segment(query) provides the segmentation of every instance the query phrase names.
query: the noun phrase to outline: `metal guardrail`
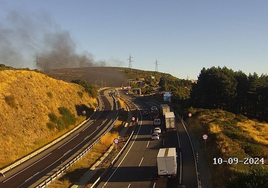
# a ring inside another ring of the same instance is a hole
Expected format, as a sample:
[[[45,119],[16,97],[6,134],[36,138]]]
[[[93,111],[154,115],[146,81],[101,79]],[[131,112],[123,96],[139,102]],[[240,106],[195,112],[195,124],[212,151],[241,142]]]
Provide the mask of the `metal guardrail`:
[[[39,188],[43,188],[50,184],[51,183],[60,176],[70,167],[79,160],[92,149],[92,147],[98,143],[99,143],[100,139],[108,132],[112,129],[115,123],[118,119],[119,118],[116,118],[106,131],[102,133],[100,137],[97,139],[89,146],[76,156],[70,161],[66,164],[65,164],[61,167],[55,172],[50,176],[36,186],[34,187]]]
[[[60,176],[70,167],[79,160],[91,150],[93,146],[97,144],[103,136],[111,130],[118,119],[118,116],[103,133],[89,146],[77,155],[67,163],[65,164],[57,170],[51,175],[43,181],[36,186],[34,187],[37,188],[44,188],[48,186],[50,184]],[[113,98],[115,102],[115,98],[113,96]],[[108,125],[110,123],[109,121]]]
[[[195,150],[193,145],[191,137],[187,129],[188,125],[187,124],[180,116],[177,112],[175,112],[177,116],[180,120],[181,121],[184,128],[189,139],[192,150],[195,163],[195,169],[197,177],[198,188],[199,188],[203,187],[201,185],[200,175],[198,167],[197,159],[195,154]]]
[[[133,131],[131,133],[128,139],[120,151],[113,160],[110,164],[110,165],[97,179],[91,186],[90,188],[94,188],[97,184],[98,186],[99,181],[104,178],[104,177],[107,173],[114,165],[115,163],[121,155],[129,143],[132,138],[135,131],[136,126]],[[128,100],[126,103],[126,100],[122,100],[125,102],[128,112],[130,110],[129,107],[130,106],[132,106]],[[138,117],[136,120],[136,124],[138,121]]]
[[[0,174],[3,174],[19,165],[24,162],[30,159],[55,144],[61,140],[65,138],[81,127],[88,121],[89,121],[91,117],[93,114],[90,117],[82,122],[77,126],[76,127],[65,134],[56,139],[49,143],[37,150],[24,157],[23,157],[10,165],[0,170]],[[95,111],[99,109],[100,107],[99,105],[98,107]]]

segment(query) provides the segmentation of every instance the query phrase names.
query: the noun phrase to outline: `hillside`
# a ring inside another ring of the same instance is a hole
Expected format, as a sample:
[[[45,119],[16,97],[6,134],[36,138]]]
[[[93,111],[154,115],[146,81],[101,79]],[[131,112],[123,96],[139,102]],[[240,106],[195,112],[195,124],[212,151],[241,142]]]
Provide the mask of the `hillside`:
[[[38,72],[25,70],[2,70],[0,73],[0,135],[2,148],[0,146],[0,167],[2,167],[30,152],[36,149],[42,145],[58,136],[67,130],[49,126],[47,125],[53,125],[49,116],[51,114],[55,117],[60,117],[63,115],[59,113],[59,108],[68,109],[75,118],[77,124],[85,118],[85,117],[80,116],[82,108],[91,111],[97,106],[97,100],[92,98],[85,92],[83,87],[76,84],[67,83],[63,81],[57,80]],[[62,123],[58,122],[54,125]]]
[[[73,80],[77,80],[78,79],[83,80],[91,84],[97,85],[101,87],[108,86],[112,87],[116,87],[128,84],[128,82],[123,73],[116,68],[110,67],[85,67],[81,68],[68,68],[56,69],[46,70],[44,73],[54,78],[60,79],[65,81],[70,82]]]

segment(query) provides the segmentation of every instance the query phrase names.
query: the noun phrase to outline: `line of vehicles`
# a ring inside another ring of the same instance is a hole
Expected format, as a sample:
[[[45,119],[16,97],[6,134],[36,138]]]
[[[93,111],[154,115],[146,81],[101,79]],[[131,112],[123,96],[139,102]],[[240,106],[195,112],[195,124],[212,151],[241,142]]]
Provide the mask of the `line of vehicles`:
[[[170,107],[166,104],[161,104],[159,110],[156,105],[151,107],[150,112],[154,127],[154,130],[152,134],[152,138],[153,140],[157,140],[159,139],[159,135],[162,133],[161,128],[162,127],[167,131],[173,131],[176,129],[175,122],[175,117],[174,112],[170,112]],[[157,159],[157,164],[158,176],[161,177],[176,177],[177,173],[177,154],[176,149],[177,148],[174,147],[170,148],[160,148],[158,152]],[[148,115],[148,111],[142,114],[144,115]]]

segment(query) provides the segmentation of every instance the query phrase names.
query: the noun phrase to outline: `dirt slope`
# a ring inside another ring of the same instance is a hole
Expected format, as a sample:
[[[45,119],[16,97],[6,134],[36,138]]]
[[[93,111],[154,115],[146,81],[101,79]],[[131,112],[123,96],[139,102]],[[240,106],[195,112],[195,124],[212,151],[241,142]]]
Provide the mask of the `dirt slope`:
[[[82,117],[78,118],[76,107],[76,105],[85,105],[89,108],[95,108],[97,101],[89,97],[82,87],[76,84],[73,84],[51,78],[43,74],[32,71],[22,70],[5,70],[0,72],[0,137],[1,141],[0,154],[0,168],[19,158],[59,135],[57,128],[52,130],[48,128],[47,124],[50,120],[48,116],[49,113],[53,113],[60,117],[58,109],[60,107],[64,107],[68,109],[81,121]]]

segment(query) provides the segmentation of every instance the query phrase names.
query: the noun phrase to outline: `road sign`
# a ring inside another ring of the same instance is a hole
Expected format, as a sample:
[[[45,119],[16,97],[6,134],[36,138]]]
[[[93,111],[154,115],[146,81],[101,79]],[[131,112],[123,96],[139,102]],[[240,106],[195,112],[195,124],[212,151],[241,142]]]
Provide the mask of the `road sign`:
[[[207,134],[203,134],[202,138],[204,139],[202,140],[207,140],[208,139],[208,135]]]
[[[132,122],[135,122],[136,119],[135,116],[132,116],[131,119]]]
[[[207,134],[203,134],[203,136],[202,137],[205,143],[205,149],[206,147],[206,140],[208,139],[208,135]]]
[[[118,138],[114,138],[113,142],[115,143],[113,144],[118,144],[119,143],[119,139]]]

